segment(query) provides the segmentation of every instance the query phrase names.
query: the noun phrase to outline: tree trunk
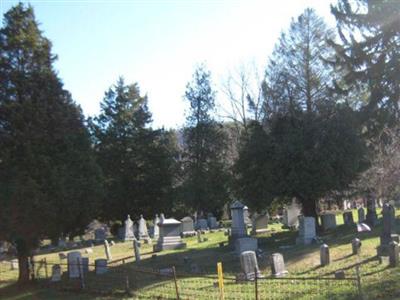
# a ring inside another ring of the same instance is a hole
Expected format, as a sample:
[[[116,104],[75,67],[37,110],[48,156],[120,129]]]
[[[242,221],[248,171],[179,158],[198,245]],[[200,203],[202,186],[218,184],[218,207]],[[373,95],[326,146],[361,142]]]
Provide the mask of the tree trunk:
[[[19,271],[18,282],[21,283],[25,283],[29,282],[30,278],[29,277],[30,272],[29,271],[29,259],[31,250],[27,242],[23,239],[20,238],[16,240],[17,257],[18,259]]]
[[[320,232],[321,228],[320,229],[319,219],[317,213],[317,208],[316,201],[311,199],[300,199],[302,204],[302,208],[303,216],[308,217],[313,217],[315,220],[316,228],[317,232]]]

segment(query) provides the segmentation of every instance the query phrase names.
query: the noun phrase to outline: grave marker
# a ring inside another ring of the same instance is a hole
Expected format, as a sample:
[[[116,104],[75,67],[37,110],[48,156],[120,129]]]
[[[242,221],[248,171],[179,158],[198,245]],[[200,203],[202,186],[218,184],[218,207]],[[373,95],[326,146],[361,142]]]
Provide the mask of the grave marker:
[[[289,273],[287,272],[285,267],[283,255],[280,253],[275,253],[271,255],[271,271],[273,276],[276,277],[282,277]]]
[[[254,251],[245,251],[240,254],[240,260],[241,268],[245,275],[246,280],[254,280],[256,276],[258,278],[262,277],[261,276],[261,273],[260,273],[257,260],[256,255]]]

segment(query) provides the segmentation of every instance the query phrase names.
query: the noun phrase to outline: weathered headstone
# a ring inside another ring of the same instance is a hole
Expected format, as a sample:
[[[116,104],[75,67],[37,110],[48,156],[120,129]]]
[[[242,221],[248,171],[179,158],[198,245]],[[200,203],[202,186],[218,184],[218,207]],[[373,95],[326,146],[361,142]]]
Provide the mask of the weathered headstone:
[[[366,220],[367,224],[371,226],[372,227],[376,226],[377,222],[376,202],[376,194],[372,192],[367,195],[367,209]]]
[[[246,237],[247,235],[247,230],[244,218],[244,207],[245,207],[241,202],[237,201],[236,201],[230,206],[232,219],[231,231],[230,242],[233,243],[236,239]]]
[[[106,232],[104,228],[97,228],[97,230],[96,228],[94,232],[95,238],[95,240],[98,242],[103,242],[106,238]]]
[[[363,223],[365,220],[365,212],[363,207],[359,207],[357,211],[358,213],[358,223]]]
[[[201,231],[199,230],[196,231],[197,237],[197,239],[198,243],[202,243],[203,241],[201,235]]]
[[[235,251],[237,255],[239,255],[244,252],[247,251],[257,251],[258,247],[258,243],[256,238],[246,237],[242,237],[244,238],[240,238],[236,239],[235,244]]]
[[[325,266],[330,264],[330,259],[329,246],[325,244],[322,244],[320,248],[320,262],[321,266]]]
[[[124,236],[123,240],[126,241],[130,241],[135,239],[134,230],[133,222],[131,219],[129,214],[128,213],[127,218],[125,221],[124,228]]]
[[[311,244],[316,237],[316,233],[315,218],[311,217],[309,217],[299,216],[299,235],[296,240],[296,244],[302,244],[306,245]]]
[[[154,220],[153,238],[156,239],[158,239],[159,235],[159,228],[158,224],[160,221],[160,219],[156,213]]]
[[[67,255],[67,263],[69,278],[79,278],[83,271],[82,268],[81,253],[78,251],[72,251],[74,252],[69,252]]]
[[[194,236],[196,233],[195,229],[194,231],[194,226],[193,219],[190,217],[188,216],[181,219],[181,232],[183,237],[192,236]]]
[[[203,230],[208,230],[208,224],[206,219],[200,218],[199,220],[198,218],[196,225],[196,229]]]
[[[162,220],[159,224],[160,230],[160,236],[158,240],[156,245],[153,246],[153,249],[155,252],[158,251],[173,249],[179,249],[186,248],[186,243],[183,242],[180,235],[181,224],[182,223],[174,219],[170,218],[171,219],[166,219]]]
[[[335,279],[345,279],[345,274],[344,270],[339,270],[335,271]]]
[[[207,222],[209,229],[217,229],[219,227],[216,219],[213,215],[214,214],[209,214],[208,213]]]
[[[386,202],[383,206],[382,212],[383,216],[383,231],[380,237],[380,244],[378,247],[378,256],[383,256],[388,255],[389,245],[391,241],[399,241],[399,235],[394,233],[395,231],[395,210],[393,206],[387,203]]]
[[[351,226],[349,225],[354,225],[354,223],[352,211],[348,211],[343,213],[343,219],[344,225]]]
[[[89,270],[89,258],[87,257],[82,257],[81,260],[83,273],[86,274]]]
[[[298,219],[301,213],[301,205],[297,203],[298,202],[294,199],[293,199],[291,204],[284,209],[283,216],[283,223],[286,227],[293,228],[297,228],[299,225],[299,219]]]
[[[67,247],[67,243],[65,239],[64,238],[60,238],[58,241],[57,247],[58,246],[59,248],[63,248]]]
[[[268,213],[260,214],[254,213],[252,217],[252,234],[254,235],[268,231],[268,224],[269,218]]]
[[[244,206],[243,211],[244,221],[246,225],[247,226],[251,226],[252,224],[250,217],[249,210],[247,206]]]
[[[390,267],[397,267],[399,264],[399,244],[393,241],[389,243],[389,264]]]
[[[336,228],[336,215],[331,213],[321,214],[321,219],[322,227],[324,231]]]
[[[361,239],[355,238],[352,241],[352,254],[355,255],[359,255],[361,252],[361,246],[362,244],[360,240]]]
[[[13,270],[18,270],[19,268],[18,259],[12,259],[10,262],[10,269]]]
[[[140,250],[139,243],[138,241],[134,240],[133,243],[134,250],[135,260],[136,262],[140,262],[141,260]]]
[[[109,244],[107,240],[104,240],[104,244],[106,257],[108,261],[112,260],[112,257],[110,248]]]
[[[139,224],[138,228],[139,234],[139,238],[140,240],[144,240],[149,238],[147,227],[146,221],[143,217],[143,215],[140,215],[140,218],[138,224]]]
[[[246,280],[254,280],[256,276],[257,278],[261,277],[261,273],[260,273],[257,260],[256,255],[254,251],[245,251],[240,254],[240,258],[241,268],[245,275]]]
[[[271,271],[273,276],[276,277],[282,277],[286,275],[288,273],[285,267],[283,255],[280,253],[275,253],[271,255]]]
[[[56,264],[52,266],[52,269],[51,282],[57,282],[61,281],[61,266],[58,264]]]
[[[96,259],[95,262],[95,274],[98,275],[102,274],[107,273],[107,259]]]

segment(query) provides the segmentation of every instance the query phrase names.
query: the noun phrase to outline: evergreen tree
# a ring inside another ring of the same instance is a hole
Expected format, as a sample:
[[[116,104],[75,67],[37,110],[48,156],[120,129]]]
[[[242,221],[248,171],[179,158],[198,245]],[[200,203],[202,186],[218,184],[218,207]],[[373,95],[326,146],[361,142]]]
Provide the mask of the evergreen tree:
[[[43,237],[55,239],[63,235],[74,235],[82,232],[91,219],[98,213],[97,206],[101,191],[100,183],[101,178],[100,171],[94,160],[88,132],[84,125],[81,109],[73,102],[70,95],[63,87],[52,66],[56,57],[51,52],[51,42],[43,36],[35,19],[33,8],[18,4],[7,12],[4,17],[4,25],[0,31],[0,208],[0,238],[16,243],[19,262],[19,281],[29,280],[28,259]]]
[[[229,177],[225,157],[227,149],[226,144],[226,136],[221,125],[214,120],[212,114],[215,108],[215,94],[211,86],[210,74],[203,65],[194,72],[193,81],[187,85],[185,97],[190,104],[190,108],[184,133],[184,145],[183,163],[184,181],[183,185],[184,197],[188,207],[198,212],[205,211],[212,212],[216,214],[220,214],[223,206],[229,199],[229,188],[228,190]]]
[[[171,142],[172,135],[162,129],[154,130],[149,127],[151,120],[151,114],[148,109],[147,102],[147,96],[141,96],[137,84],[126,85],[121,77],[115,85],[107,91],[101,105],[101,115],[89,121],[99,164],[102,168],[105,178],[105,184],[107,197],[103,208],[105,218],[112,219],[125,220],[128,213],[136,219],[141,214],[149,216],[161,212],[167,212],[171,211],[172,192],[175,168],[176,150]]]

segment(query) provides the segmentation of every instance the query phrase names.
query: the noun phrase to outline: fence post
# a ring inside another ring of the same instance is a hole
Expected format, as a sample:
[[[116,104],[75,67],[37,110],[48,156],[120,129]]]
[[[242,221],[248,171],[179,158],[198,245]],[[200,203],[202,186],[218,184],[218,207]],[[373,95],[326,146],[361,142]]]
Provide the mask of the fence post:
[[[360,269],[358,263],[356,266],[356,271],[357,285],[359,297],[360,300],[363,300],[364,298],[362,293],[361,278]]]
[[[180,300],[179,292],[178,287],[176,273],[175,266],[172,267],[172,268],[174,280],[176,293],[176,299],[179,300]]]
[[[257,268],[254,269],[254,273],[255,279],[254,277],[255,285],[255,300],[256,300],[260,299],[258,297],[258,279],[257,272]]]
[[[46,281],[48,278],[48,271],[47,258],[44,258],[45,270]]]
[[[217,265],[218,278],[218,282],[220,294],[220,300],[224,300],[224,287],[223,274],[222,263],[220,262],[218,262]]]
[[[80,285],[81,289],[84,289],[85,287],[84,280],[84,276],[82,267],[80,258],[78,256],[77,258],[77,264],[79,273]]]

